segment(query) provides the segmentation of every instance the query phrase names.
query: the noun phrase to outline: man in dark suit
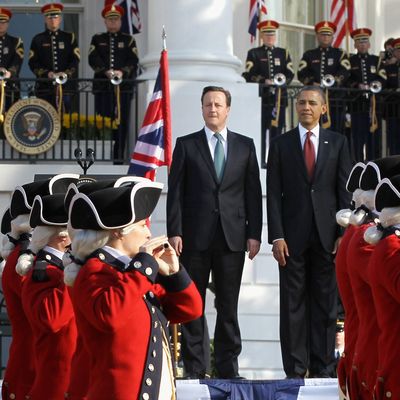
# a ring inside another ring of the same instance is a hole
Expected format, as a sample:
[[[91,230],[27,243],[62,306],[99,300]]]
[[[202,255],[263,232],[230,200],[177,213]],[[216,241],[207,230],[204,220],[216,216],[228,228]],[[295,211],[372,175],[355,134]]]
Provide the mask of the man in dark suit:
[[[258,164],[253,139],[229,131],[226,127],[232,97],[228,91],[220,87],[209,86],[204,88],[201,100],[205,126],[202,130],[177,139],[169,177],[167,205],[167,229],[170,242],[178,254],[196,285],[204,301],[211,270],[215,286],[217,317],[214,338],[215,367],[219,378],[238,378],[238,356],[241,351],[241,340],[237,314],[237,307],[245,254],[246,249],[251,260],[255,257],[260,248],[262,224],[262,199]],[[204,316],[182,327],[182,355],[187,375],[192,378],[202,378],[210,370],[207,364],[209,348],[206,346],[208,335]]]
[[[335,215],[338,210],[347,206],[350,200],[345,188],[351,165],[347,142],[344,136],[321,128],[319,122],[321,115],[327,111],[323,91],[318,87],[305,87],[300,90],[296,105],[299,121],[298,127],[282,135],[271,142],[267,166],[267,197],[268,241],[273,244],[273,256],[279,262],[280,285],[280,338],[284,369],[288,378],[303,377],[308,373],[312,377],[333,377],[335,361],[334,357],[337,305],[335,272],[333,259],[340,234],[336,224]]]

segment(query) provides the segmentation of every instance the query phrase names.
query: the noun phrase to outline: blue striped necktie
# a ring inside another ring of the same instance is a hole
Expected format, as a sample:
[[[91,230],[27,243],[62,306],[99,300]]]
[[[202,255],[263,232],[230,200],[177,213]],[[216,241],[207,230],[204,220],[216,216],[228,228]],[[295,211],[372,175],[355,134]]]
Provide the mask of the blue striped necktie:
[[[217,177],[219,182],[221,182],[224,170],[225,162],[225,158],[224,149],[223,145],[222,140],[223,139],[220,133],[216,132],[214,135],[217,141],[214,152],[214,164]]]

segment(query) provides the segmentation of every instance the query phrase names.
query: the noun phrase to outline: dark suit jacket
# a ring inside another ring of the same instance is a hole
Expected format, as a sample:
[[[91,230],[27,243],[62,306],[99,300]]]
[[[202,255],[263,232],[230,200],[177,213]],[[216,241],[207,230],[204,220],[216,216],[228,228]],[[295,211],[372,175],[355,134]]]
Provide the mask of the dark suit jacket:
[[[270,244],[277,238],[284,238],[288,244],[289,254],[299,254],[306,248],[314,219],[323,248],[330,253],[333,249],[334,243],[340,232],[337,226],[335,216],[338,210],[347,207],[351,199],[349,194],[346,190],[346,182],[351,168],[351,164],[347,141],[344,136],[328,130],[320,129],[319,145],[313,182],[309,180],[304,160],[298,128],[295,128],[271,141],[267,165],[267,200],[268,240]]]
[[[218,183],[204,129],[177,139],[168,182],[167,213],[167,226],[168,236],[182,236],[184,249],[188,250],[203,251],[207,249],[212,241],[219,216],[229,249],[233,251],[246,251],[246,239],[251,238],[261,241],[262,219],[262,198],[258,164],[253,140],[228,130],[227,140],[228,146],[227,158],[222,183]]]

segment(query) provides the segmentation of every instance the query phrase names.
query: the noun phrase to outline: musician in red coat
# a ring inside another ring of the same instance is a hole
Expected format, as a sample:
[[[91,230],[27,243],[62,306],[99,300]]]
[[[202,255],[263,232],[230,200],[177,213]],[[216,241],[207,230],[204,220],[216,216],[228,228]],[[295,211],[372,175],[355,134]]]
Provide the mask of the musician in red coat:
[[[376,245],[369,264],[369,280],[371,285],[379,329],[377,376],[374,394],[376,400],[400,398],[400,370],[397,365],[400,357],[400,343],[399,339],[400,325],[400,291],[398,283],[400,278],[400,233],[399,229],[400,223],[400,175],[389,178],[385,178],[379,184],[376,190],[375,201],[376,208],[380,215],[380,226],[368,229],[365,234],[365,240]]]
[[[82,335],[78,332],[76,347],[71,363],[71,371],[69,385],[65,397],[69,400],[86,400],[90,377],[90,363],[89,354],[83,342]],[[108,187],[118,187],[131,184],[133,182],[148,181],[144,178],[133,176],[124,176],[117,179],[108,179],[96,181],[88,180],[84,178],[75,184],[71,184],[68,189],[64,200],[65,208],[69,210],[70,201],[75,194],[80,193],[88,194],[100,189],[104,189]],[[68,288],[71,298],[73,289],[72,285],[76,277],[76,270],[67,265],[72,263],[68,252],[64,256],[64,263],[66,267],[64,271],[64,280]],[[74,230],[70,227],[69,232],[72,238]],[[78,314],[80,313],[79,308],[73,311]]]
[[[378,341],[379,331],[369,278],[369,260],[375,246],[364,241],[364,233],[370,227],[375,225],[378,220],[378,214],[375,209],[374,197],[376,188],[381,179],[400,173],[400,156],[391,156],[373,161],[368,163],[360,178],[361,200],[361,205],[349,221],[358,227],[349,244],[347,254],[347,261],[349,276],[359,320],[359,325],[352,364],[350,399],[372,399],[376,376],[376,369],[378,361]]]
[[[23,270],[30,269],[22,286],[22,304],[33,333],[34,353],[36,376],[29,394],[31,400],[40,400],[47,399],[62,400],[67,389],[70,377],[71,360],[75,350],[77,334],[74,313],[68,291],[63,279],[63,255],[70,242],[67,230],[68,217],[64,207],[64,194],[56,194],[35,198],[30,216],[30,226],[34,228],[29,248],[36,256],[25,254],[20,256],[17,266],[24,264]]]
[[[15,269],[18,258],[21,252],[25,251],[29,244],[31,228],[29,224],[29,215],[35,195],[45,195],[55,192],[61,192],[66,190],[66,185],[72,182],[79,175],[69,174],[60,174],[49,180],[43,180],[22,185],[16,187],[11,197],[10,209],[11,221],[11,231],[9,236],[10,242],[7,250],[3,248],[2,252],[7,260],[2,277],[2,286],[12,330],[12,339],[9,351],[9,355],[2,387],[2,399],[25,399],[34,380],[34,365],[32,345],[32,335],[29,323],[23,310],[21,298],[22,283],[25,278],[20,276]]]
[[[341,210],[336,214],[337,223],[341,226],[346,229],[338,248],[335,261],[336,267],[336,275],[338,287],[345,313],[345,347],[338,364],[337,371],[339,389],[345,397],[348,391],[352,360],[358,328],[358,318],[351,286],[348,274],[347,257],[347,249],[350,241],[356,228],[354,225],[349,224],[352,213],[356,209],[361,205],[359,183],[360,177],[366,165],[360,162],[354,166],[349,175],[346,186],[347,191],[353,194],[350,209]]]
[[[155,207],[162,189],[161,184],[148,181],[136,183],[129,187],[109,188],[88,194],[78,193],[72,199],[70,207],[70,223],[75,232],[72,241],[72,253],[77,263],[67,268],[78,270],[72,293],[78,329],[88,350],[91,362],[88,400],[123,400],[175,398],[175,393],[171,354],[168,343],[168,323],[185,322],[199,317],[202,312],[202,302],[198,291],[183,267],[179,263],[175,252],[165,236],[152,239],[146,221]],[[79,262],[84,264],[79,270]]]

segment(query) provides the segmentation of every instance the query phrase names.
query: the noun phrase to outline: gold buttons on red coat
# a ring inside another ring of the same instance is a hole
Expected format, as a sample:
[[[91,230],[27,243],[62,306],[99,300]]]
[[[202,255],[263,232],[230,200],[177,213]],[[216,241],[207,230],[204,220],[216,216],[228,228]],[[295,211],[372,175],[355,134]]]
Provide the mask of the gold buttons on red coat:
[[[392,397],[392,393],[389,391],[388,390],[385,394],[385,395],[387,398],[391,398]]]

